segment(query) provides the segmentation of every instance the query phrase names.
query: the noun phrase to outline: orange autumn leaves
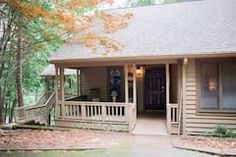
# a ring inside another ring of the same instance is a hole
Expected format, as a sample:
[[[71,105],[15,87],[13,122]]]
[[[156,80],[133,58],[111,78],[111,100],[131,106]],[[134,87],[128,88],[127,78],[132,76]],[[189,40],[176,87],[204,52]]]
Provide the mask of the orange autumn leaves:
[[[91,49],[95,52],[99,46],[105,49],[105,53],[112,51],[117,51],[122,49],[124,45],[121,43],[105,36],[101,36],[98,34],[92,31],[93,24],[94,20],[100,18],[103,22],[103,32],[108,34],[113,33],[126,28],[128,25],[128,21],[132,16],[131,12],[123,15],[114,15],[101,11],[96,10],[99,4],[110,4],[113,2],[110,0],[70,0],[58,2],[59,1],[52,2],[53,10],[48,10],[42,7],[33,4],[29,4],[25,3],[21,0],[6,0],[7,3],[14,9],[24,15],[24,17],[30,20],[34,20],[36,18],[40,18],[42,22],[52,27],[60,27],[62,32],[67,34],[69,36],[73,36],[73,43],[76,42],[83,44]],[[93,8],[97,11],[91,14],[87,14],[86,8]],[[80,10],[80,14],[78,16],[78,10]]]
[[[91,32],[88,32],[87,34],[79,38],[79,41],[84,44],[88,47],[92,48],[92,49],[95,53],[98,47],[94,45],[99,45],[103,47],[106,50],[104,54],[106,54],[111,51],[109,50],[117,51],[121,50],[124,46],[123,44],[118,41],[111,39],[105,36],[100,36],[95,33]],[[104,21],[104,32],[108,34],[117,32],[118,31],[124,29],[128,26],[128,24],[127,20],[129,20],[132,16],[131,12],[124,15],[113,15],[102,12],[100,15]]]
[[[104,29],[106,33],[113,33],[119,30],[126,28],[128,25],[127,19],[128,21],[133,15],[131,13],[127,13],[124,15],[114,15],[108,14],[104,12],[101,13],[102,18],[104,18]]]

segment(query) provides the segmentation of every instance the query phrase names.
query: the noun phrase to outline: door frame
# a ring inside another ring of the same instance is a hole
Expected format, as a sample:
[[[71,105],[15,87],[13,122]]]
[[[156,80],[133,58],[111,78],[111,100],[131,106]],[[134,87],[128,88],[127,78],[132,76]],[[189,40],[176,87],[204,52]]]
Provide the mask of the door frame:
[[[158,64],[156,65],[147,65],[145,66],[144,79],[144,87],[143,85],[144,91],[143,89],[144,93],[143,95],[144,97],[144,111],[149,111],[147,110],[155,111],[166,112],[167,110],[167,101],[168,103],[167,92],[168,92],[167,89],[167,83],[168,85],[167,80],[168,82],[167,77],[167,71],[168,67],[167,69],[166,64]],[[164,96],[164,108],[163,110],[151,109],[147,109],[146,104],[146,98],[147,100],[146,93],[147,89],[146,88],[146,70],[153,69],[157,69],[159,68],[163,68],[164,70],[163,75],[165,84],[164,82],[165,89]]]

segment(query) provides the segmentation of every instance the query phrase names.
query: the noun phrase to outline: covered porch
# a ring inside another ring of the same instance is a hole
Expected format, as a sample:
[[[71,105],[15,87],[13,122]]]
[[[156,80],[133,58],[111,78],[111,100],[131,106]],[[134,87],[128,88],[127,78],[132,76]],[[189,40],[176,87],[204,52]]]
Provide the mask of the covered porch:
[[[179,60],[151,60],[149,61],[131,61],[123,63],[111,63],[89,64],[57,64],[55,67],[56,74],[55,81],[56,105],[56,115],[55,125],[62,127],[71,127],[119,131],[125,131],[132,132],[137,124],[137,119],[147,111],[152,110],[161,110],[162,114],[162,120],[166,123],[162,126],[165,126],[169,133],[177,133],[180,118],[179,115],[179,96],[180,98],[181,64]],[[74,97],[66,98],[64,90],[64,72],[66,68],[73,69],[77,69],[77,76],[78,96]],[[152,91],[150,95],[146,95],[148,86],[146,82],[148,69],[157,69],[160,67],[164,68],[163,84],[159,84],[157,80],[150,84],[150,86],[155,86],[156,91]],[[154,107],[159,102],[163,103],[163,107],[159,108]],[[147,107],[147,103],[149,104],[149,108]],[[157,93],[162,93],[161,95]]]
[[[65,127],[72,127],[94,129],[108,130],[121,131],[127,131],[131,132],[135,126],[136,118],[136,77],[135,75],[136,67],[134,64],[130,65],[126,65],[120,66],[100,66],[78,67],[66,67],[56,66],[56,79],[55,83],[56,99],[56,110],[57,114],[55,124],[56,126]],[[78,87],[78,96],[69,98],[65,98],[64,85],[64,72],[65,68],[73,68],[78,70],[78,77],[77,81]]]

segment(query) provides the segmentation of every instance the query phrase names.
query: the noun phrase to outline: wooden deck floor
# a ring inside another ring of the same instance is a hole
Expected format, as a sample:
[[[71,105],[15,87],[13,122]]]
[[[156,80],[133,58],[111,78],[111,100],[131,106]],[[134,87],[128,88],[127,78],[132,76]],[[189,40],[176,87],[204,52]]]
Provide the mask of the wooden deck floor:
[[[149,112],[145,112],[138,114],[136,125],[132,133],[135,134],[152,135],[161,135],[165,136],[167,135],[166,118],[164,113],[159,112],[155,112],[147,111]]]

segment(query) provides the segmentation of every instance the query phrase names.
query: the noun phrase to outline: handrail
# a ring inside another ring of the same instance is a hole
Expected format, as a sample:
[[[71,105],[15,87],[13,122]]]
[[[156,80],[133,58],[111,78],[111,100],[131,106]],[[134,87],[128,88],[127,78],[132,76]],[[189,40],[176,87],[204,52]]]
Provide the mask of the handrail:
[[[94,105],[98,105],[103,104],[110,106],[117,106],[117,105],[121,106],[125,106],[129,105],[131,106],[134,104],[132,103],[118,102],[100,102],[86,101],[65,101],[64,103],[65,105],[69,104],[73,104],[78,105],[76,104],[83,105],[90,104]],[[62,104],[62,101],[58,101],[59,104]]]
[[[36,105],[24,107],[16,107],[14,111],[18,113],[15,113],[16,121],[16,123],[18,119],[19,120],[22,122],[26,122],[31,120],[40,119],[44,119],[45,122],[48,117],[49,112],[50,114],[50,110],[52,106],[55,103],[55,93],[53,92],[49,94],[51,95],[47,95],[50,93],[44,94],[43,98],[47,97],[47,101],[46,99],[43,104],[36,103]],[[19,112],[21,112],[24,114],[19,114]],[[42,99],[41,97],[40,102]],[[54,101],[52,101],[53,99]],[[40,117],[42,118],[39,118]]]
[[[37,108],[41,108],[46,106],[44,103],[43,105],[39,105],[27,106],[26,105],[25,110],[29,110]]]
[[[35,105],[38,105],[45,104],[45,101],[49,99],[48,98],[52,95],[53,92],[46,92],[48,93],[44,93]]]
[[[47,105],[55,95],[55,92],[53,92],[47,100],[44,105],[46,105],[47,107]]]
[[[38,108],[46,107],[48,103],[52,98],[55,94],[55,92],[52,92],[50,96],[44,104],[40,104],[36,103],[36,105],[30,106],[29,106],[15,107],[18,109],[22,109],[29,110],[33,109]]]

